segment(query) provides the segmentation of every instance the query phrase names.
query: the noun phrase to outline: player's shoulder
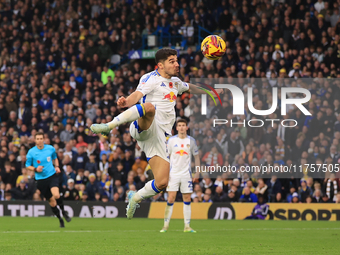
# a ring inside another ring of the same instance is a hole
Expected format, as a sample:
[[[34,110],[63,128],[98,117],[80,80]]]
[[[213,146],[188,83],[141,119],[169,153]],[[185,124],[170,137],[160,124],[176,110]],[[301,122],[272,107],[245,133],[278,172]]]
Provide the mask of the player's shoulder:
[[[183,82],[182,81],[179,77],[175,76],[171,77],[171,80],[179,82]]]
[[[55,150],[55,148],[51,145],[46,145],[45,143],[44,148],[46,148],[46,150]]]
[[[140,79],[140,83],[142,84],[155,82],[156,78],[160,76],[156,70],[154,71],[152,71],[143,75]]]
[[[173,135],[175,136],[171,136],[168,140],[168,142],[175,140],[177,137],[178,139],[178,135]]]
[[[192,137],[188,135],[187,134],[187,138],[191,141],[196,143],[196,140]]]
[[[28,150],[28,153],[33,151],[37,150],[37,146],[34,146]]]

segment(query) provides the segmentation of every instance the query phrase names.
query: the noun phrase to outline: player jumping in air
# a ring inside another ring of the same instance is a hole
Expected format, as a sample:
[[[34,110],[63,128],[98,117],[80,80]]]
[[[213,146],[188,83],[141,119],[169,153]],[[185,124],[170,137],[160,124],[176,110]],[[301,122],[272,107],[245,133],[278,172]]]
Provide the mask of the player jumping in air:
[[[37,189],[39,189],[42,195],[48,200],[51,207],[52,211],[58,218],[60,222],[60,227],[64,228],[64,222],[60,215],[60,212],[56,205],[58,205],[62,211],[64,217],[67,222],[72,221],[68,214],[64,209],[64,205],[62,200],[60,196],[59,187],[59,178],[56,174],[60,173],[59,163],[56,152],[55,148],[53,146],[44,144],[44,134],[38,131],[35,135],[35,141],[36,145],[28,151],[26,158],[26,168],[31,171],[35,171],[35,178],[37,182]]]
[[[194,85],[185,83],[176,77],[179,73],[179,67],[176,50],[164,48],[157,51],[155,56],[155,60],[157,65],[157,70],[153,71],[142,76],[136,91],[127,97],[120,97],[117,102],[117,106],[130,108],[120,114],[107,124],[94,124],[89,128],[96,134],[100,133],[107,136],[111,130],[124,123],[131,122],[130,129],[131,136],[137,140],[138,144],[145,153],[154,175],[154,180],[150,181],[141,189],[137,192],[131,190],[128,194],[129,203],[127,207],[127,218],[131,220],[137,207],[139,207],[138,203],[161,192],[168,185],[170,164],[166,145],[167,141],[167,137],[171,137],[171,131],[175,121],[175,107],[177,95],[190,90],[194,94],[206,93]],[[141,100],[140,104],[136,103]],[[223,90],[216,90],[220,92]]]
[[[167,232],[169,225],[173,209],[173,205],[179,188],[183,197],[183,205],[184,223],[185,225],[184,232],[188,232],[197,233],[190,227],[191,211],[191,195],[193,191],[193,183],[191,169],[191,153],[194,157],[196,166],[200,166],[200,161],[198,153],[198,150],[195,139],[187,135],[187,129],[188,129],[186,120],[181,119],[177,121],[176,128],[178,135],[171,137],[168,141],[168,147],[170,158],[170,173],[169,182],[167,187],[168,195],[168,199],[164,217],[164,226],[160,232]]]

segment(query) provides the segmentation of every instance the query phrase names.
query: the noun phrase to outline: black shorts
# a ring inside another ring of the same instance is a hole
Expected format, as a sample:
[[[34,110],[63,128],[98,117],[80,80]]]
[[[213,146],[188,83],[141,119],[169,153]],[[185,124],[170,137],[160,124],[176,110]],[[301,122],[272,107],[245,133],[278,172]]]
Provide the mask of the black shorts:
[[[55,174],[45,179],[37,180],[37,189],[39,189],[42,195],[48,200],[53,196],[51,192],[51,188],[54,187],[59,187],[59,177]]]

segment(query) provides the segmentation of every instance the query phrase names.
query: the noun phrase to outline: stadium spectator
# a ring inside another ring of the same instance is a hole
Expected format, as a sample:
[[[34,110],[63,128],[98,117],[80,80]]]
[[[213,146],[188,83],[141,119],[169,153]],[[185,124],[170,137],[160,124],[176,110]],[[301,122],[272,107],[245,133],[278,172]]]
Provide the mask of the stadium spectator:
[[[299,196],[297,192],[294,192],[292,195],[292,197],[290,203],[299,203]]]
[[[73,201],[75,200],[79,200],[79,191],[74,187],[74,183],[75,183],[73,179],[68,179],[67,183],[67,187],[64,193],[64,198],[65,200],[69,200]]]
[[[274,201],[277,193],[280,192],[281,192],[282,188],[281,182],[276,176],[272,176],[270,180],[267,181],[268,191],[269,201]]]
[[[135,162],[132,166],[132,170],[136,173],[138,173],[137,169],[139,168],[143,170],[142,171],[143,174],[147,165],[147,161],[141,159],[141,157],[137,157],[135,158]]]
[[[214,197],[213,195],[212,201],[215,202],[226,202],[227,200],[227,195],[219,185],[217,188],[216,186]]]
[[[306,198],[309,196],[312,196],[312,192],[313,193],[310,187],[307,186],[307,181],[303,179],[301,181],[301,186],[298,193],[299,193],[299,197],[301,202],[306,202]]]
[[[21,180],[18,187],[16,187],[10,190],[11,194],[12,194],[12,198],[15,200],[27,200],[29,197],[28,189],[26,188],[26,184],[25,180]]]
[[[243,194],[240,197],[239,202],[256,202],[258,201],[258,197],[253,193],[250,191],[249,187],[245,187],[243,190]]]
[[[79,169],[85,169],[85,166],[88,161],[88,157],[86,152],[85,151],[83,146],[81,146],[78,148],[78,152],[72,159],[72,166],[75,171],[77,171]]]
[[[95,174],[91,173],[89,177],[89,181],[86,186],[86,190],[88,198],[87,200],[91,201],[95,201],[96,200],[95,195],[97,193],[101,194],[102,190],[102,188],[100,184],[96,179],[96,178]],[[83,194],[84,196],[84,193]]]
[[[266,201],[267,201],[268,195],[268,190],[267,192],[268,187],[264,182],[262,178],[261,178],[257,180],[258,184],[256,188],[255,189],[254,193],[258,196],[259,194],[263,195],[263,196],[265,200]]]
[[[85,165],[85,169],[87,169],[87,170],[91,172],[89,173],[96,173],[96,172],[98,169],[98,164],[95,159],[96,159],[96,156],[93,154],[91,154],[89,158],[90,158],[88,162]]]

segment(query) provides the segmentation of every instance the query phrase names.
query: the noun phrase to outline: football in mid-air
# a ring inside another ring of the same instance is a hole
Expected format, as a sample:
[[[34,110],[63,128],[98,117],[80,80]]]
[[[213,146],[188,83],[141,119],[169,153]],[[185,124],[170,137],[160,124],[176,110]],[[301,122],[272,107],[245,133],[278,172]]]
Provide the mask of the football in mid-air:
[[[220,37],[216,35],[209,35],[202,41],[201,45],[201,49],[203,56],[210,60],[216,60],[223,56],[225,54],[226,50],[226,44],[224,40]]]

